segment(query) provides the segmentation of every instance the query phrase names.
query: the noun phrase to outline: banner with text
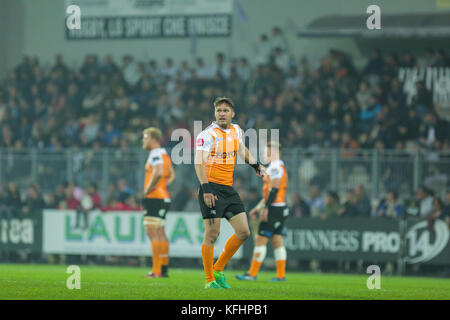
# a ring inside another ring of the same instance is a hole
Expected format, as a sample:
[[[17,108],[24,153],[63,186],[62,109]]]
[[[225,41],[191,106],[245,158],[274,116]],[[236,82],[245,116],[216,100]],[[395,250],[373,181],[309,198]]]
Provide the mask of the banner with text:
[[[151,256],[151,246],[143,224],[143,212],[114,212],[102,213],[95,210],[89,214],[89,224],[86,228],[83,224],[83,219],[80,219],[80,226],[76,227],[76,212],[71,210],[44,210],[43,221],[43,253],[50,253],[134,256]],[[168,212],[165,227],[170,244],[170,257],[186,257],[201,258],[201,245],[203,240],[204,226],[202,216],[195,212]],[[229,223],[223,222],[221,226],[220,235],[216,243],[214,253],[217,258],[223,249],[226,241],[233,234],[233,230]],[[241,248],[233,258],[242,258],[242,252]]]
[[[9,219],[4,218],[0,219],[0,249],[8,251],[27,250],[34,252],[40,252],[42,248],[42,215],[41,211],[36,211],[29,217],[13,217]]]
[[[411,103],[413,96],[417,93],[416,84],[419,81],[423,81],[427,90],[431,91],[433,98],[433,102],[438,104],[440,108],[439,111],[443,117],[450,119],[450,68],[438,67],[430,67],[428,68],[400,68],[398,74],[398,78],[403,84],[403,90],[407,96],[407,102]]]
[[[66,39],[71,40],[104,39],[124,39],[182,37],[227,37],[231,35],[231,19],[233,7],[233,0],[103,0],[99,1],[87,0],[66,0],[66,8],[72,5],[77,5],[80,9],[81,24],[79,29],[66,29]]]
[[[415,219],[408,220],[404,236],[399,232],[399,220],[385,219],[343,218],[330,218],[324,221],[312,218],[297,219],[290,217],[286,220],[287,233],[285,244],[288,251],[288,257],[292,257],[304,259],[335,260],[360,260],[384,262],[390,261],[395,262],[403,255],[407,263],[450,264],[450,253],[449,228],[443,220],[437,220],[431,230],[426,221]],[[402,239],[404,239],[405,250],[402,254]]]

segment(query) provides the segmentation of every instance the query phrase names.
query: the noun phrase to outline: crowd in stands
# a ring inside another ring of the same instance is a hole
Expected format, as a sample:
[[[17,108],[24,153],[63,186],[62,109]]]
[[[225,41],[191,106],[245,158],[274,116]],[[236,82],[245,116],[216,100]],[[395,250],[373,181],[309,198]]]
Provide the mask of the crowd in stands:
[[[426,186],[419,186],[413,199],[400,199],[396,191],[390,191],[374,205],[364,186],[360,185],[346,191],[345,199],[341,199],[335,191],[321,191],[317,185],[311,185],[309,190],[308,197],[304,198],[295,193],[291,193],[290,204],[290,216],[297,218],[303,218],[307,217],[325,219],[338,217],[355,218],[361,217],[401,219],[408,216],[426,219],[431,227],[435,219],[442,219],[450,226],[450,190],[447,191],[442,199]],[[118,211],[138,211],[142,210],[138,193],[127,185],[125,179],[120,179],[116,184],[109,184],[107,200],[103,200],[98,192],[96,183],[91,183],[84,190],[72,182],[65,182],[57,186],[54,193],[43,196],[38,185],[34,183],[29,187],[25,196],[21,195],[14,181],[0,188],[0,218],[29,217],[37,210],[44,209],[69,209],[84,213],[99,210],[103,212]],[[257,188],[244,189],[241,180],[237,179],[237,189],[246,207],[250,210],[259,202],[261,195]],[[181,188],[172,198],[171,210],[178,211],[184,210],[188,201],[197,197],[190,188]],[[79,222],[77,218],[77,226]]]
[[[186,128],[192,131],[194,120],[202,120],[205,128],[211,121],[212,115],[211,102],[219,95],[231,96],[237,104],[237,122],[244,128],[280,128],[281,143],[286,147],[360,149],[368,148],[387,149],[401,149],[416,147],[427,149],[448,150],[450,146],[449,124],[436,110],[431,93],[422,82],[418,82],[416,93],[409,104],[397,76],[398,68],[421,66],[450,66],[446,51],[429,49],[421,58],[407,52],[384,53],[375,49],[363,69],[357,69],[351,57],[345,52],[332,50],[322,58],[319,66],[315,67],[306,59],[290,52],[282,30],[275,27],[271,35],[261,35],[255,58],[237,57],[226,57],[224,53],[218,51],[214,64],[209,65],[199,56],[192,65],[186,60],[176,64],[170,56],[164,60],[137,61],[132,55],[126,55],[118,62],[109,55],[102,57],[92,54],[86,56],[79,67],[68,67],[62,55],[57,55],[51,68],[44,68],[37,57],[27,57],[0,82],[0,147],[21,149],[33,147],[55,150],[67,148],[139,147],[141,129],[155,124],[162,128],[166,145],[174,128]]]
[[[244,57],[226,57],[224,53],[218,51],[213,64],[206,63],[204,57],[198,57],[192,64],[186,60],[176,64],[170,56],[163,60],[138,61],[131,55],[126,55],[116,62],[111,55],[100,57],[94,54],[87,55],[79,66],[69,68],[62,55],[57,55],[52,67],[44,68],[37,57],[24,57],[21,63],[0,80],[0,147],[13,149],[36,148],[57,152],[65,148],[98,150],[104,148],[117,148],[121,150],[140,148],[141,130],[150,126],[159,126],[164,134],[162,144],[171,147],[170,135],[175,128],[185,128],[193,132],[193,120],[201,120],[205,128],[212,120],[211,102],[218,96],[231,96],[236,104],[236,121],[243,128],[279,128],[282,147],[299,147],[312,150],[324,148],[349,149],[398,149],[450,150],[450,123],[440,115],[434,103],[432,94],[422,82],[417,82],[415,94],[409,103],[397,74],[400,67],[450,67],[450,60],[444,50],[428,49],[423,56],[415,56],[408,51],[386,53],[375,49],[363,68],[356,68],[352,57],[345,52],[333,50],[323,57],[317,67],[312,65],[308,59],[291,52],[281,29],[275,27],[270,35],[262,35],[258,43],[256,55],[251,59]],[[30,185],[24,198],[13,181],[0,188],[1,214],[6,215],[21,207],[26,214],[43,207],[82,210],[87,207],[104,211],[141,209],[137,191],[127,187],[127,179],[115,179],[115,183],[110,185],[106,198],[101,200],[96,183],[82,189],[73,182],[66,182],[57,186],[54,193],[43,196],[37,183]],[[295,194],[291,198],[293,215],[297,217],[311,216],[324,219],[333,216],[403,217],[407,210],[395,192],[389,192],[374,209],[363,185],[348,190],[343,202],[335,191],[324,192],[320,186],[312,185],[307,200]],[[431,217],[448,215],[449,192],[444,202],[423,190],[416,193],[422,212]],[[173,209],[182,210],[189,199],[196,198],[189,186],[182,186],[173,198]],[[243,198],[249,208],[260,199],[258,189],[242,190]],[[394,177],[386,170],[386,190],[396,190]],[[422,205],[422,191],[428,194]]]
[[[22,195],[15,182],[11,182],[0,188],[0,218],[4,218],[9,219],[15,217],[32,217],[36,210],[47,209],[61,209],[76,210],[82,212],[97,210],[104,212],[115,211],[136,211],[141,210],[140,202],[134,190],[129,187],[124,179],[120,179],[117,184],[111,184],[108,189],[108,196],[105,202],[100,196],[96,183],[89,184],[87,188],[83,189],[71,182],[64,182],[55,187],[55,193],[43,194],[38,184],[32,184],[28,189],[26,195]]]
[[[291,215],[296,218],[309,217],[314,217],[322,219],[341,217],[362,217],[401,219],[408,217],[422,218],[427,220],[430,228],[436,219],[444,220],[450,226],[450,189],[445,194],[444,199],[442,199],[431,190],[425,186],[420,186],[417,190],[414,199],[400,199],[396,191],[390,191],[373,206],[370,198],[363,185],[357,185],[355,188],[347,190],[345,200],[340,200],[339,194],[330,190],[321,194],[317,185],[312,185],[309,190],[309,195],[306,199],[296,194],[292,194],[291,201]]]

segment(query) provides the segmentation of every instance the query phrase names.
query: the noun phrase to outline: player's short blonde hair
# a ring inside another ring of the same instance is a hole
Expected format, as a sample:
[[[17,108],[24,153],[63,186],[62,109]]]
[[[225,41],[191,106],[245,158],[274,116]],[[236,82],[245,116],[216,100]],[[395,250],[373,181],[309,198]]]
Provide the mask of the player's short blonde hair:
[[[143,130],[143,135],[148,135],[152,138],[160,142],[162,138],[162,134],[161,130],[155,127],[150,127]]]
[[[213,104],[216,109],[218,105],[224,103],[228,105],[234,110],[234,104],[233,100],[227,97],[219,97],[215,99],[213,103]]]

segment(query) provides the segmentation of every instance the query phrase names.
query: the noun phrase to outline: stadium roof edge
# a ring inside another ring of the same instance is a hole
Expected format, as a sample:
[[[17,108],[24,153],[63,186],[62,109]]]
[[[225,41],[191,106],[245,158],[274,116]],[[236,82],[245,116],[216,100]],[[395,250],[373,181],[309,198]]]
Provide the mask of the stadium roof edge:
[[[321,17],[315,19],[304,28],[300,29],[297,34],[298,37],[345,37],[368,38],[407,38],[412,37],[417,38],[446,37],[450,36],[450,11],[443,13],[407,14],[399,15],[393,15],[381,14],[381,29],[377,30],[369,30],[366,25],[366,21],[369,15],[329,15]]]

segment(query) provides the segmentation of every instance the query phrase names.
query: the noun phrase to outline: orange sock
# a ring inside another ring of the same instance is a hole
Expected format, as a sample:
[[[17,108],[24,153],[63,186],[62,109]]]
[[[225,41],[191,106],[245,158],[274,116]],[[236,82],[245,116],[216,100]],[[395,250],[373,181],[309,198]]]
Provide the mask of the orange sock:
[[[284,278],[285,276],[285,270],[286,260],[276,260],[276,277],[279,278]]]
[[[167,241],[162,241],[161,244],[161,252],[160,256],[161,260],[161,265],[166,266],[168,266],[169,262],[169,242]]]
[[[159,242],[157,241],[151,241],[152,253],[152,273],[156,274],[157,272],[158,263],[159,257]]]
[[[214,246],[207,246],[203,244],[202,245],[202,257],[204,269],[206,277],[206,282],[208,283],[212,281],[215,281],[215,278],[213,274],[214,252]]]
[[[152,241],[152,264],[153,262],[152,272],[155,274],[160,274],[161,272],[161,260],[160,256],[162,253],[162,246],[160,241]]]
[[[214,270],[219,271],[223,271],[226,265],[231,258],[236,252],[243,243],[243,241],[239,240],[234,233],[228,240],[226,243],[223,251],[216,262],[214,266]]]
[[[252,260],[251,265],[248,273],[249,273],[250,276],[255,277],[256,277],[262,264],[262,262],[259,262],[253,259]]]

